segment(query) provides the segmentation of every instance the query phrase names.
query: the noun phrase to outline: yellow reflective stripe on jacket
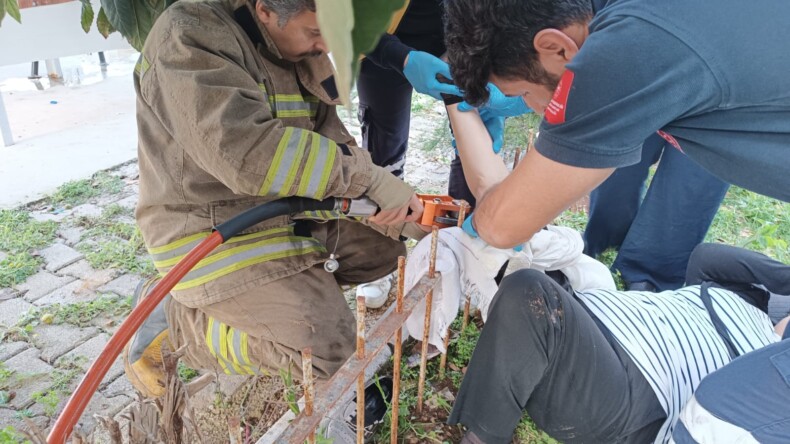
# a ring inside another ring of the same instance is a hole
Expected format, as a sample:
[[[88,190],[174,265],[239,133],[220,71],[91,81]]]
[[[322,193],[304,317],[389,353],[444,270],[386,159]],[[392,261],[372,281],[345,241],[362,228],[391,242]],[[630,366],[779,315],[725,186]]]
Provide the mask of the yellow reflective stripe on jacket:
[[[315,252],[322,252],[326,251],[315,239],[299,237],[269,239],[225,250],[201,260],[174,288],[175,291],[196,287],[218,278],[258,263]]]
[[[270,165],[259,194],[263,196],[270,195],[282,196],[287,195],[289,190],[283,187],[286,182],[292,183],[299,164],[303,156],[308,133],[307,130],[291,127],[286,127],[284,134],[279,143],[274,157]],[[292,173],[291,179],[287,176]]]
[[[248,342],[248,336],[245,332],[232,328],[228,329],[231,356],[234,362],[240,367],[244,374],[253,375],[261,374],[260,373],[257,368],[250,360],[247,352]]]
[[[326,138],[313,134],[312,142],[305,167],[303,171],[300,186],[297,192],[300,196],[307,197],[319,200],[324,198],[331,174],[337,151],[337,147],[336,143]]]
[[[162,247],[152,248],[148,250],[153,260],[155,267],[162,269],[170,267],[176,264],[190,251],[207,237],[211,233],[202,232],[173,242]],[[226,245],[278,234],[286,234],[290,232],[290,227],[278,227],[258,232],[234,237],[223,243]]]
[[[300,94],[276,94],[268,96],[269,104],[272,110],[272,113],[275,118],[303,117],[315,117],[319,103],[319,99],[314,96],[303,96]]]

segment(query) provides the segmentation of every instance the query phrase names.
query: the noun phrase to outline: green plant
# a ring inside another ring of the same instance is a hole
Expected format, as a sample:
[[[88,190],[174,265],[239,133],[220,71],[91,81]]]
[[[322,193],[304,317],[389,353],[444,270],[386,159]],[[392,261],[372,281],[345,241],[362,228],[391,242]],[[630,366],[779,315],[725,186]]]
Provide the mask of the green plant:
[[[299,390],[294,382],[290,366],[286,369],[280,369],[279,374],[285,386],[284,398],[290,410],[297,415],[301,412],[297,402]]]
[[[60,402],[60,397],[56,390],[48,390],[44,392],[36,392],[31,395],[32,399],[37,403],[42,405],[45,415],[50,416],[54,416],[57,410],[57,407]]]
[[[34,257],[29,253],[25,252],[13,254],[0,261],[0,288],[10,287],[22,283],[30,276],[36,273],[42,261],[40,258]]]
[[[201,374],[198,371],[189,367],[181,361],[179,361],[177,367],[177,372],[180,379],[185,383],[189,382]]]
[[[10,425],[0,429],[0,444],[17,444],[21,443],[26,444],[30,444],[30,441],[26,439]]]
[[[16,253],[46,246],[54,240],[57,229],[57,225],[54,221],[40,222],[33,220],[28,212],[20,210],[0,210],[0,251],[12,253]]]
[[[139,230],[136,226],[129,239],[113,238],[96,242],[78,244],[78,250],[85,254],[85,258],[93,268],[98,269],[114,268],[149,276],[155,275],[156,271],[150,258],[147,254],[142,236]]]
[[[91,179],[86,179],[67,182],[56,189],[55,193],[50,196],[50,201],[54,204],[58,204],[75,206],[86,202],[91,198],[104,194],[116,194],[122,190],[124,185],[123,181],[118,177],[102,171],[93,175]]]

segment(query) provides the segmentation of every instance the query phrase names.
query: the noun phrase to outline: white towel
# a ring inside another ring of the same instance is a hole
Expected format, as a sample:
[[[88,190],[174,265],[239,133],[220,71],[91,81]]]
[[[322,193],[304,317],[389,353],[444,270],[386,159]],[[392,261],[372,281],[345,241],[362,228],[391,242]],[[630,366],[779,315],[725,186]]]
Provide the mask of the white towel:
[[[542,271],[559,269],[567,276],[573,288],[577,290],[596,288],[616,289],[608,269],[603,264],[582,254],[583,243],[577,231],[563,227],[549,226],[547,230],[542,230],[526,243],[521,253],[510,249],[498,249],[490,246],[480,239],[469,236],[457,227],[440,230],[437,248],[436,271],[442,274],[442,283],[434,290],[432,317],[428,342],[444,352],[443,338],[449,326],[457,315],[468,294],[471,299],[471,305],[480,310],[485,322],[487,318],[488,308],[498,288],[493,279],[506,261],[517,256],[528,262],[530,267]],[[404,288],[408,292],[429,269],[430,241],[429,236],[421,240],[411,253],[406,267]],[[425,312],[425,302],[416,307],[404,326],[407,334],[422,340]]]

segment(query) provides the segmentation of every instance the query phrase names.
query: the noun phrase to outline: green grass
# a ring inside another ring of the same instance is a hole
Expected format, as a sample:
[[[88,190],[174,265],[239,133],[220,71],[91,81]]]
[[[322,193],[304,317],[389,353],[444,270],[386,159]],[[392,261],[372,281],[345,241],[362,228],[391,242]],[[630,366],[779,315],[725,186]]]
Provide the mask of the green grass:
[[[118,177],[105,172],[99,172],[93,175],[91,179],[86,179],[68,182],[57,188],[57,190],[51,195],[49,199],[52,204],[59,205],[74,206],[82,204],[95,197],[105,194],[117,194],[124,188],[124,181]]]
[[[0,210],[0,250],[9,255],[0,262],[0,288],[12,286],[23,282],[30,276],[36,273],[42,260],[32,254],[35,249],[46,247],[54,241],[57,225],[54,221],[40,222],[33,220],[28,212],[19,210]]]
[[[104,269],[111,268],[139,274],[146,276],[153,276],[156,272],[153,263],[147,253],[142,236],[138,228],[133,227],[133,231],[128,239],[114,235],[89,243],[85,242],[78,245],[78,250],[82,252],[89,263],[94,269]],[[117,225],[109,225],[117,227]],[[128,234],[124,232],[120,234]]]
[[[201,374],[198,371],[189,367],[180,360],[177,365],[177,372],[180,379],[185,383],[189,382]]]
[[[11,426],[6,426],[0,430],[0,444],[17,444],[21,443],[28,444],[31,442],[29,440],[25,439],[23,435],[18,432]]]
[[[714,220],[706,238],[707,242],[719,242],[737,246],[761,252],[778,260],[786,263],[790,262],[790,250],[787,245],[790,240],[790,204],[786,203],[733,186],[727,194]]]
[[[6,336],[14,340],[28,340],[33,332],[35,327],[41,324],[52,324],[56,325],[67,324],[83,327],[91,325],[97,319],[112,317],[124,316],[131,312],[132,296],[118,296],[110,294],[104,294],[92,301],[69,304],[55,304],[31,309],[21,316],[16,325],[6,332]]]

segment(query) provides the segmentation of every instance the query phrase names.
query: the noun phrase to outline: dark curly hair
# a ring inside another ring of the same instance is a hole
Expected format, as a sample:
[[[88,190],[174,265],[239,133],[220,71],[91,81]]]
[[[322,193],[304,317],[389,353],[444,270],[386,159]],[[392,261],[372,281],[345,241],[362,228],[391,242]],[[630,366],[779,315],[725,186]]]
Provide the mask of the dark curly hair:
[[[569,25],[587,21],[592,15],[591,0],[446,0],[445,38],[449,63],[454,82],[465,94],[464,98],[471,104],[479,105],[487,101],[489,95],[486,85],[492,74],[502,78],[526,80],[530,82],[551,86],[557,82],[543,68],[538,61],[533,42],[535,36],[539,31],[549,28],[562,29]]]

